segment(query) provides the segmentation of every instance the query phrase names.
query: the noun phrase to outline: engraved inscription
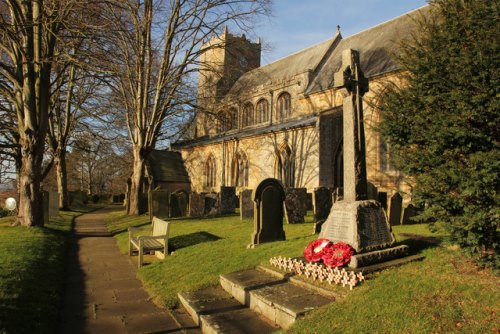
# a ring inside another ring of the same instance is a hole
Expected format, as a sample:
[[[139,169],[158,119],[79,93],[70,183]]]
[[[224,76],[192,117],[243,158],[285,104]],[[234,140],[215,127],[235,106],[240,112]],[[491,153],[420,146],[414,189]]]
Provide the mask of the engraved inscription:
[[[353,241],[354,234],[354,230],[353,225],[352,216],[351,212],[345,211],[334,211],[331,217],[331,223],[327,224],[327,228],[322,235],[323,237],[333,241],[344,241],[349,243]]]
[[[358,227],[358,231],[361,237],[361,247],[371,247],[381,245],[392,242],[392,237],[388,228],[383,212],[380,208],[370,207],[368,208],[363,208],[360,213],[360,219]]]

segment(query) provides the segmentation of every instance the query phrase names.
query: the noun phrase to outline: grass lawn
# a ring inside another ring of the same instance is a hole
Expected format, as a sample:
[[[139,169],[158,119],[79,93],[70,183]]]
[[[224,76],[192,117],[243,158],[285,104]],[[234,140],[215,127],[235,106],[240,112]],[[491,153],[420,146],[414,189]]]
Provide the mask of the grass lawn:
[[[0,333],[53,333],[57,328],[59,305],[63,289],[67,239],[71,226],[73,218],[82,212],[61,212],[60,218],[50,218],[50,223],[45,227],[26,228],[21,226],[9,227],[14,217],[0,218]]]
[[[407,225],[393,228],[398,242],[410,245],[415,252],[425,255],[425,260],[394,268],[368,276],[368,280],[352,291],[339,287],[344,297],[325,307],[314,311],[298,322],[287,332],[294,333],[427,333],[435,332],[472,333],[494,333],[500,329],[499,313],[500,293],[500,280],[489,271],[478,269],[455,248],[440,243],[441,235],[429,232],[426,225]],[[194,290],[218,284],[218,275],[264,264],[273,256],[301,256],[305,246],[318,236],[311,235],[312,229],[311,216],[307,217],[306,224],[285,225],[287,241],[264,244],[254,249],[245,249],[254,227],[250,220],[242,222],[235,216],[204,219],[172,219],[170,245],[175,252],[163,261],[155,261],[139,270],[138,275],[157,303],[169,308],[177,306],[177,292]],[[130,217],[121,212],[114,212],[109,218],[109,230],[114,232],[121,250],[126,254],[128,238],[126,230],[128,226],[149,226],[148,216]]]

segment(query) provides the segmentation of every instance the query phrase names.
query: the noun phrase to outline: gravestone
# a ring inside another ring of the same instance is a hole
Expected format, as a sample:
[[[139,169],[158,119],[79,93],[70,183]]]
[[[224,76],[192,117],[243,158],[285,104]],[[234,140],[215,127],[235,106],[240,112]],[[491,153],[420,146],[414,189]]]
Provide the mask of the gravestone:
[[[261,243],[276,241],[285,240],[285,232],[283,229],[283,205],[285,198],[285,194],[284,189],[280,181],[272,178],[268,178],[260,182],[256,189],[253,191],[252,198],[254,202],[254,231],[252,235],[251,243],[248,247],[252,248]]]
[[[378,200],[381,204],[384,209],[387,213],[387,207],[388,209],[387,202],[387,192],[378,192]]]
[[[402,206],[402,197],[397,191],[391,198],[390,203],[389,218],[389,222],[391,226],[399,225],[401,224]]]
[[[143,214],[149,211],[149,193],[140,193],[139,196],[139,214]]]
[[[311,193],[307,193],[306,206],[306,210],[308,211],[312,211],[314,210],[313,199],[313,194]]]
[[[241,190],[239,202],[240,200],[240,218],[241,220],[246,219],[253,218],[254,214],[254,203],[252,199],[252,190],[250,189],[246,189],[242,191]]]
[[[331,189],[324,187],[315,188],[312,194],[313,196],[314,223],[314,229],[313,233],[315,234],[321,232],[321,227],[328,217],[330,210],[332,206],[332,202],[333,198]]]
[[[49,208],[49,214],[48,212],[49,217],[55,217],[59,216],[59,196],[58,192],[49,192],[48,202]]]
[[[304,218],[307,212],[307,188],[287,188],[285,194],[285,212],[288,225],[289,224],[296,224],[305,222]]]
[[[223,214],[230,214],[235,213],[236,201],[236,188],[234,187],[222,186],[221,185],[219,195],[220,199],[219,204],[220,202],[220,213]]]
[[[404,210],[403,214],[402,225],[415,224],[416,222],[411,219],[418,214],[418,208],[414,206],[414,205],[410,203]]]
[[[219,214],[219,197],[217,193],[207,193],[203,196],[205,197],[204,208],[204,215],[212,216],[215,215]]]
[[[376,186],[370,182],[367,182],[367,198],[370,200],[378,200],[378,190]]]
[[[149,209],[150,217],[151,221],[153,217],[157,217],[161,219],[166,219],[170,217],[169,211],[170,203],[170,192],[166,190],[153,190],[151,192],[150,199],[149,204],[150,202],[150,211]]]
[[[357,254],[352,257],[348,267],[355,268],[404,256],[409,251],[407,246],[392,247],[396,241],[390,229],[385,212],[379,202],[372,200],[368,200],[368,189],[366,175],[366,156],[363,117],[363,96],[368,90],[368,83],[361,71],[358,51],[347,49],[342,54],[342,67],[334,76],[334,84],[344,96],[343,103],[343,200],[334,203],[326,222],[322,226],[320,238],[326,238],[334,242],[345,242],[349,244],[356,250]]]
[[[178,190],[170,194],[170,217],[183,217],[187,215],[188,207],[188,193],[183,190]]]
[[[205,196],[202,194],[195,193],[191,193],[189,196],[189,216],[192,217],[199,217],[203,216],[205,207]]]

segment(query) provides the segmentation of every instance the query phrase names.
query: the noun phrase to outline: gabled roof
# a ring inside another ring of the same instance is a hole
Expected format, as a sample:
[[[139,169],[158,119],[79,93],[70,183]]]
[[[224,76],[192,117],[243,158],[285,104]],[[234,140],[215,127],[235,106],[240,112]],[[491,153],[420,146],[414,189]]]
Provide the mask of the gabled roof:
[[[269,64],[250,71],[241,76],[229,91],[228,95],[238,95],[242,90],[246,90],[275,81],[279,81],[301,73],[314,70],[318,65],[335,40],[335,36],[330,39]]]
[[[416,21],[422,15],[427,15],[431,7],[428,5],[361,32],[342,40],[317,72],[305,92],[307,94],[321,91],[333,87],[333,83],[334,73],[338,71],[341,67],[342,57],[342,52],[347,49],[353,49],[359,51],[360,55],[361,68],[367,78],[394,71],[399,70],[399,66],[395,59],[395,54],[397,54],[399,43],[404,40],[409,38],[418,31]]]
[[[190,179],[185,167],[180,153],[174,151],[154,150],[149,154],[148,163],[149,171],[155,182],[184,182],[189,183]]]

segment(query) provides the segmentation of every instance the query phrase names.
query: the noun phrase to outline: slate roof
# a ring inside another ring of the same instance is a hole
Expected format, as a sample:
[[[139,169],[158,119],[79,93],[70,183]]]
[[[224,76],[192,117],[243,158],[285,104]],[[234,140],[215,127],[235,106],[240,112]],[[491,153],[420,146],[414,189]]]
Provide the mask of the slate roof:
[[[327,51],[332,45],[336,38],[335,36],[323,42],[266,65],[250,71],[242,75],[232,87],[227,95],[237,95],[242,90],[246,90],[250,87],[251,88],[274,81],[278,81],[295,75],[301,73],[314,70],[318,65]]]
[[[150,154],[148,161],[149,170],[155,182],[190,182],[189,176],[182,160],[180,152],[159,150],[153,150]]]
[[[427,5],[419,9],[415,10],[344,39],[343,38],[318,71],[316,75],[309,85],[305,92],[307,94],[321,91],[333,87],[333,81],[334,73],[340,69],[342,60],[342,52],[347,49],[359,50],[360,55],[361,68],[367,78],[394,71],[399,70],[399,66],[395,59],[399,43],[415,34],[417,27],[416,20],[422,15],[427,15],[431,7]]]
[[[238,131],[232,131],[211,137],[202,137],[191,140],[188,140],[172,144],[172,149],[189,148],[198,146],[201,144],[210,144],[222,142],[223,140],[239,139],[255,135],[259,135],[294,128],[302,128],[300,127],[315,125],[318,116],[314,114],[298,119],[294,119],[286,122],[273,124],[274,125],[262,127],[263,126],[242,129]]]
[[[415,19],[418,15],[425,14],[431,7],[427,5],[419,9],[415,10],[344,39],[341,39],[340,43],[335,43],[337,35],[323,42],[271,63],[248,72],[241,76],[229,91],[228,96],[239,95],[242,91],[272,82],[276,82],[309,71],[314,71],[315,75],[305,91],[306,94],[321,91],[332,87],[333,81],[333,74],[340,69],[342,51],[349,48],[360,51],[361,61],[361,66],[367,78],[400,69],[392,54],[397,51],[397,45],[401,40],[409,38],[416,30]]]

